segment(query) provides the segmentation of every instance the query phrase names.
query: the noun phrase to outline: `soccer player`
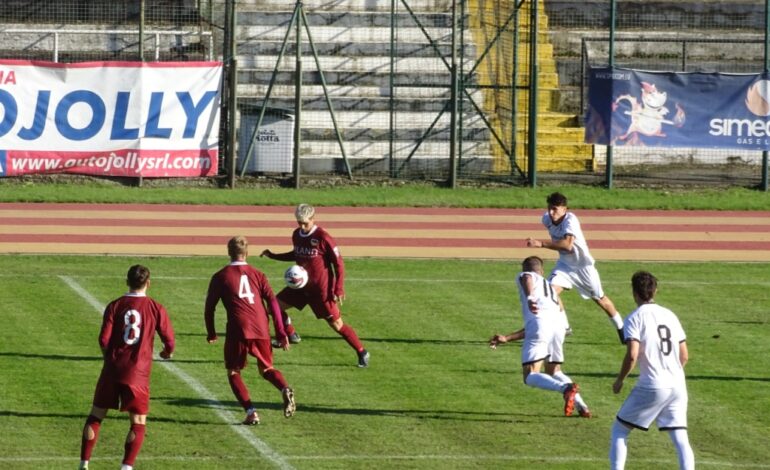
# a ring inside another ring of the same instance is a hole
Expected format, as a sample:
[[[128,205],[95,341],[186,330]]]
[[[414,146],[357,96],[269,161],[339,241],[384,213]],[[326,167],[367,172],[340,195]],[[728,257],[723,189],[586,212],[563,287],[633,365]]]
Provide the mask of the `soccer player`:
[[[646,431],[655,420],[660,431],[667,431],[677,451],[680,470],[694,470],[694,455],[689,443],[687,428],[687,416],[688,396],[685,381],[684,366],[689,359],[685,333],[677,317],[672,311],[655,304],[654,297],[657,291],[657,280],[650,272],[640,271],[631,276],[633,296],[638,308],[627,317],[624,327],[627,351],[617,378],[612,387],[615,394],[620,393],[625,380],[638,362],[640,371],[637,382],[620,409],[612,428],[609,457],[611,468],[617,470],[624,468],[627,454],[627,438],[633,427]]]
[[[552,350],[560,350],[565,330],[563,322],[559,314],[561,308],[557,293],[543,275],[543,260],[536,256],[531,256],[522,261],[522,270],[517,277],[517,283],[524,325],[521,358],[524,383],[529,386],[562,393],[564,400],[564,416],[571,416],[574,410],[579,387],[561,371],[557,374],[545,374],[541,372],[543,364],[549,357]],[[522,330],[505,335],[495,334],[490,341],[490,346],[496,349],[497,345],[522,338]],[[555,357],[556,363],[564,357]]]
[[[548,358],[545,364],[545,370],[547,374],[564,383],[572,383],[571,378],[562,372],[562,365],[564,362],[564,343],[567,321],[563,309],[560,309],[557,315],[558,320],[562,326],[554,329],[554,335],[553,340],[549,343]],[[523,328],[508,335],[503,335],[495,334],[489,341],[489,345],[492,349],[496,349],[498,345],[512,341],[517,341],[525,339],[525,329]],[[577,392],[574,399],[576,408],[580,417],[587,418],[591,418],[592,414],[587,404],[583,399],[579,391]]]
[[[314,208],[308,204],[299,204],[295,211],[295,217],[299,227],[292,234],[293,250],[285,253],[274,253],[266,248],[260,255],[275,260],[293,262],[305,268],[309,277],[307,285],[301,289],[283,288],[277,296],[290,340],[296,343],[301,341],[285,311],[291,307],[302,310],[306,305],[310,306],[317,319],[324,319],[334,331],[344,338],[349,345],[356,351],[358,358],[358,367],[368,367],[370,355],[359,339],[355,330],[349,325],[343,323],[339,307],[345,298],[344,287],[345,272],[343,259],[335,240],[321,227],[314,223]]]
[[[87,469],[91,455],[97,441],[101,424],[110,408],[128,412],[131,425],[125,441],[121,470],[131,470],[142,445],[145,435],[146,418],[149,410],[149,384],[152,365],[153,341],[157,331],[164,346],[159,356],[164,359],[170,359],[174,350],[174,332],[166,308],[145,294],[150,285],[150,270],[144,266],[134,265],[128,270],[127,277],[128,292],[105,307],[99,338],[99,343],[104,359],[103,367],[95,389],[92,408],[85,422],[81,443],[81,457],[80,469]]]
[[[623,335],[623,320],[609,297],[604,294],[599,274],[595,266],[595,260],[591,255],[579,221],[576,215],[568,210],[567,199],[562,193],[554,192],[547,197],[547,211],[542,218],[542,222],[548,231],[552,240],[546,241],[530,238],[526,240],[528,247],[551,249],[559,253],[559,258],[549,277],[551,283],[559,294],[565,289],[577,288],[581,296],[586,299],[591,298],[602,308],[616,328],[621,343],[625,343]]]
[[[245,425],[259,425],[260,418],[250,399],[249,392],[241,377],[241,372],[247,364],[247,354],[255,357],[260,375],[280,391],[283,399],[283,413],[286,418],[293,416],[296,409],[293,389],[289,387],[282,373],[273,367],[273,355],[270,341],[269,322],[266,308],[269,304],[276,336],[281,347],[288,350],[289,345],[277,301],[265,275],[247,263],[248,249],[248,240],[241,235],[229,239],[227,246],[230,263],[213,275],[210,282],[205,303],[204,317],[208,343],[213,344],[218,338],[215,328],[215,310],[220,299],[227,313],[226,334],[224,349],[224,358],[230,386],[236,398],[246,412]]]

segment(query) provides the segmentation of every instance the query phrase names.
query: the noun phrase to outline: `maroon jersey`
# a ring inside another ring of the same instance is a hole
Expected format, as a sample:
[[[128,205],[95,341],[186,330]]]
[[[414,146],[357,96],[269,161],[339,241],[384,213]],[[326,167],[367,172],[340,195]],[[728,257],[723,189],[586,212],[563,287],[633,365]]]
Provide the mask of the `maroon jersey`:
[[[303,233],[299,227],[292,233],[292,240],[294,248],[294,259],[296,263],[304,267],[308,273],[309,279],[305,291],[309,294],[320,294],[323,301],[332,301],[335,295],[341,297],[344,293],[344,264],[335,240],[320,226],[314,225],[309,233]]]
[[[217,338],[214,322],[214,316],[217,303],[221,300],[227,313],[226,336],[231,339],[270,339],[269,323],[265,306],[265,302],[275,302],[275,297],[266,276],[261,272],[243,261],[234,261],[229,264],[212,276],[209,286],[205,306],[204,315],[208,339]]]
[[[171,322],[164,307],[156,301],[142,293],[128,293],[112,302],[105,309],[99,340],[100,345],[104,353],[104,365],[103,370],[111,379],[124,384],[148,387],[152,364],[153,344],[156,331],[159,335],[167,352],[174,352],[174,333]]]

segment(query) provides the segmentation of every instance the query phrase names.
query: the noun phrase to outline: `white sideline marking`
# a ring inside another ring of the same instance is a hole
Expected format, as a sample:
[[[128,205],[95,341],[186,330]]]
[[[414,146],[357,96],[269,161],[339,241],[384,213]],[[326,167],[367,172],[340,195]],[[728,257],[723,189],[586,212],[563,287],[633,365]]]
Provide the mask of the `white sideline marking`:
[[[606,462],[607,458],[556,456],[499,455],[334,455],[330,456],[322,455],[306,455],[302,456],[288,456],[291,460],[320,461],[351,460],[360,461],[395,460],[404,461],[408,460],[423,461],[502,461],[563,463],[574,462]],[[159,461],[192,462],[215,460],[231,460],[236,461],[245,459],[248,457],[226,456],[221,457],[213,456],[143,456],[142,461]],[[32,456],[30,457],[0,457],[0,463],[62,462],[71,461],[73,457],[67,456]],[[716,467],[758,469],[770,468],[770,464],[737,463],[706,460],[699,460],[695,459],[699,467],[707,466]],[[633,462],[659,466],[670,464],[674,459],[665,461],[653,459],[634,459]],[[123,455],[94,457],[93,461],[119,460]]]
[[[221,420],[227,423],[232,423],[238,420],[222,403],[215,399],[213,394],[201,383],[171,362],[158,360],[159,364],[185,383],[201,397],[208,401],[208,406],[214,410]],[[276,452],[263,441],[258,438],[244,426],[230,424],[230,428],[244,439],[261,454],[281,469],[290,470],[294,468],[284,457]],[[69,276],[57,276],[94,308],[98,313],[102,314],[105,307],[92,295]]]

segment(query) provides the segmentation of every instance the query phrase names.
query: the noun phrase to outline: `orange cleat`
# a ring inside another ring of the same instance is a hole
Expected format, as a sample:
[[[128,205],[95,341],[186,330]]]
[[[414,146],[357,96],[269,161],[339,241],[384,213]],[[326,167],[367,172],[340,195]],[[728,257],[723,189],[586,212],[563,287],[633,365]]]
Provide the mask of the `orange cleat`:
[[[574,383],[573,384],[569,384],[563,393],[564,401],[564,416],[571,416],[575,408],[575,396],[578,392],[578,385]]]

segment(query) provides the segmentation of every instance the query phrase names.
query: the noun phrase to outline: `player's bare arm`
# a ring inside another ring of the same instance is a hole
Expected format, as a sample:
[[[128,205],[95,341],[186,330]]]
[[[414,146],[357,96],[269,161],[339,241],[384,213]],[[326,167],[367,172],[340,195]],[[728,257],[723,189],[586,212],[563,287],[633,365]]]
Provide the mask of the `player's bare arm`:
[[[507,335],[496,334],[490,338],[489,343],[489,348],[496,349],[498,345],[506,343],[512,341],[516,341],[524,339],[524,328],[518,330]]]
[[[521,284],[523,289],[527,296],[528,305],[529,309],[533,314],[537,314],[539,309],[537,304],[537,300],[532,294],[534,291],[534,279],[529,275],[525,274],[518,279]]]
[[[624,381],[636,365],[640,346],[638,341],[631,339],[629,339],[627,343],[627,350],[621,366],[621,369],[616,380],[613,385],[613,392],[616,394],[620,392],[623,386]]]
[[[572,251],[574,240],[574,235],[567,235],[563,238],[555,241],[551,240],[542,240],[531,238],[527,238],[526,242],[528,247],[551,249],[555,251]]]
[[[679,356],[680,362],[683,368],[685,366],[689,359],[689,354],[686,342],[684,341],[683,341],[679,343]]]

